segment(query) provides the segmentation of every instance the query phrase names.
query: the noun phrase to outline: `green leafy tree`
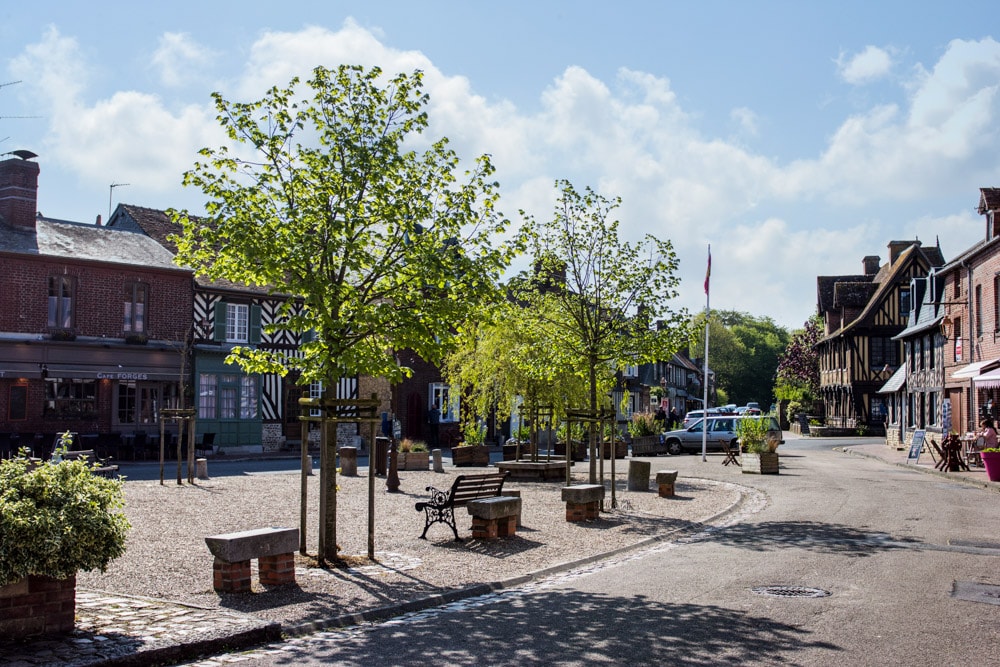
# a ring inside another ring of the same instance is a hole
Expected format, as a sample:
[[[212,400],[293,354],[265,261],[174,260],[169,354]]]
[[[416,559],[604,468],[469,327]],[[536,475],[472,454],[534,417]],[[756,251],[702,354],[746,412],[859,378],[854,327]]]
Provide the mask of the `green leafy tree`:
[[[171,212],[182,228],[176,262],[192,267],[199,275],[257,286],[297,297],[286,301],[279,320],[267,325],[267,330],[310,334],[299,348],[300,356],[268,349],[235,348],[228,359],[251,373],[285,373],[290,369],[301,370],[300,383],[321,381],[333,388],[339,378],[365,374],[398,382],[408,371],[395,357],[396,350],[410,348],[426,360],[438,362],[451,343],[450,328],[483,302],[495,299],[499,277],[516,251],[516,243],[501,243],[508,222],[494,209],[499,191],[488,156],[480,156],[471,170],[459,173],[459,160],[444,137],[431,143],[419,136],[428,126],[421,71],[387,77],[379,69],[345,65],[333,70],[317,67],[303,89],[297,77],[285,88],[273,87],[257,102],[231,102],[214,93],[219,122],[234,146],[203,149],[193,168],[184,175],[184,184],[200,188],[208,198],[205,217]],[[326,550],[335,549],[335,493],[331,521]]]
[[[712,311],[711,316],[709,366],[715,373],[717,387],[733,402],[743,404],[749,401],[757,401],[765,408],[773,402],[775,379],[779,356],[788,344],[790,334],[768,317],[760,317],[736,311]],[[692,353],[704,355],[704,313],[696,318],[695,329],[698,333],[692,348]]]
[[[687,313],[670,311],[668,301],[676,296],[679,279],[675,275],[679,262],[671,243],[648,235],[639,243],[623,242],[619,237],[619,222],[610,217],[620,204],[620,199],[609,200],[588,188],[581,194],[566,180],[557,182],[559,195],[552,220],[542,223],[523,213],[530,235],[529,243],[536,269],[535,279],[522,279],[514,285],[518,298],[527,305],[524,313],[551,334],[552,347],[576,369],[587,383],[587,408],[594,413],[601,407],[611,407],[606,395],[614,381],[614,368],[669,358],[687,338]],[[597,439],[595,427],[590,430],[590,481],[596,482]]]
[[[526,317],[523,305],[507,301],[481,313],[459,328],[455,348],[445,359],[442,370],[449,383],[462,387],[465,421],[493,413],[498,420],[507,420],[517,397],[530,409],[540,405],[552,405],[557,422],[569,405],[579,405],[586,394],[582,378],[553,345],[552,316],[548,318]]]
[[[816,313],[805,322],[803,328],[793,332],[787,346],[780,356],[777,372],[776,394],[779,399],[807,403],[819,394],[819,357],[815,347],[822,336],[821,318]]]

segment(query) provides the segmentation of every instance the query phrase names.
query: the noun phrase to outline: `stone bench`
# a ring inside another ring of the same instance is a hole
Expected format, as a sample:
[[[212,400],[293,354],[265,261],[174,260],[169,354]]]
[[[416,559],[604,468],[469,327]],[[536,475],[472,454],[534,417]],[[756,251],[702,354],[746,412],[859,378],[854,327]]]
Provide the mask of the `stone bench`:
[[[260,579],[261,584],[271,586],[295,583],[294,551],[299,547],[299,529],[270,527],[206,537],[206,544],[215,558],[213,566],[214,589],[219,592],[238,593],[251,591],[251,559],[258,559]]]
[[[675,470],[661,470],[656,473],[656,483],[658,487],[658,492],[660,497],[673,497],[675,494],[675,483],[679,472]]]
[[[472,530],[473,538],[480,539],[491,539],[515,535],[521,508],[521,497],[498,496],[477,500],[469,501],[466,505],[468,513],[473,517]]]
[[[562,499],[566,504],[566,521],[573,522],[594,520],[599,518],[600,507],[604,497],[605,488],[601,484],[580,484],[562,487]]]

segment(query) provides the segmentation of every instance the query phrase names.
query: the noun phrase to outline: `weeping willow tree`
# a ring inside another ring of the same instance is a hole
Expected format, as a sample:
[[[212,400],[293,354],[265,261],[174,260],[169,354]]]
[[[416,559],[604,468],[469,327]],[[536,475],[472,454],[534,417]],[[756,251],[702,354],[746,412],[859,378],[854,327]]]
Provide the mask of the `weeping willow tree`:
[[[550,319],[528,317],[523,305],[507,301],[482,312],[458,328],[455,350],[446,357],[442,370],[448,382],[461,388],[464,403],[469,409],[463,411],[466,428],[479,417],[494,414],[499,422],[509,418],[516,402],[520,400],[530,411],[542,405],[552,406],[554,419],[558,420],[564,415],[567,405],[578,404],[585,395],[585,385],[569,359],[562,357],[560,349],[554,345]]]

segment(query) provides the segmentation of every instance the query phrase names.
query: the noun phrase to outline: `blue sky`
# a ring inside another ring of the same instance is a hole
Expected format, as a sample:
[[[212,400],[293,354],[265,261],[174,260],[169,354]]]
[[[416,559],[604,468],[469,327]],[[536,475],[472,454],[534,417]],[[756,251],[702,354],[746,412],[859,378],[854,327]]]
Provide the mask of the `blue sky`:
[[[248,100],[321,64],[360,63],[394,71],[425,70],[432,137],[446,136],[465,160],[490,152],[501,184],[503,213],[515,221],[521,208],[539,218],[551,217],[559,177],[624,200],[618,216],[629,239],[649,233],[672,241],[681,259],[679,307],[701,310],[707,245],[713,246],[712,306],[769,316],[784,327],[797,328],[816,308],[816,276],[860,272],[862,256],[877,254],[886,260],[889,240],[918,238],[952,258],[984,235],[984,222],[975,212],[980,187],[1000,185],[1000,37],[991,32],[995,7],[987,2],[643,2],[304,2],[98,2],[5,3],[0,10],[0,83],[21,81],[0,89],[0,152],[26,148],[40,155],[39,211],[50,217],[89,222],[108,212],[111,183],[128,183],[113,190],[113,202],[201,210],[201,194],[180,184],[199,147],[222,144],[209,94],[218,90],[229,99]]]

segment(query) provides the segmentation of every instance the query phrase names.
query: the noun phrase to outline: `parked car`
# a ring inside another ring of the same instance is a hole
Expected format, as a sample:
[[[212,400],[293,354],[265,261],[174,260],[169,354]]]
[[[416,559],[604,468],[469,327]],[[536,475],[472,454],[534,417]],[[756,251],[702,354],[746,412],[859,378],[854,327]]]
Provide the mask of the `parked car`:
[[[686,428],[695,422],[701,420],[705,415],[705,410],[691,410],[684,416],[683,428]],[[720,414],[718,410],[714,408],[709,408],[708,412],[709,416]]]
[[[780,443],[784,442],[782,432],[776,418],[772,416],[744,417],[710,414],[706,420],[700,418],[687,427],[666,433],[663,438],[668,454],[677,455],[686,452],[693,453],[701,451],[703,428],[707,428],[707,434],[706,449],[710,451],[722,451],[722,441],[726,442],[732,447],[737,447],[737,424],[740,419],[754,418],[768,420],[768,437],[775,437]]]

